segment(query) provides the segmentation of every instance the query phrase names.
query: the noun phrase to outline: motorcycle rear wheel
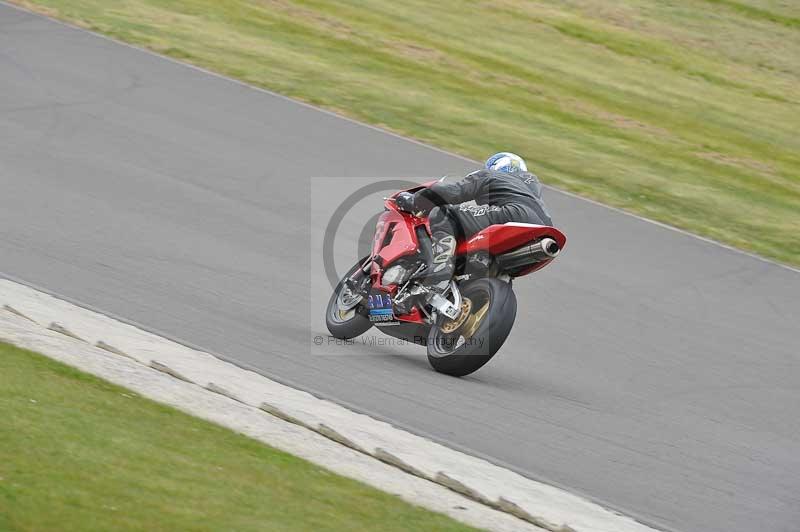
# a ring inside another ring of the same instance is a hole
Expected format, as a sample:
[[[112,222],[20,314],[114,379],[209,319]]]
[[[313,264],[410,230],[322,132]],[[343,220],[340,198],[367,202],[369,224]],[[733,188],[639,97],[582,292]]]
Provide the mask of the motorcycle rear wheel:
[[[334,338],[341,339],[350,339],[361,335],[371,328],[372,324],[368,318],[358,312],[358,307],[343,311],[340,306],[340,302],[348,296],[347,292],[348,288],[345,281],[359,269],[365,260],[363,258],[353,266],[335,288],[326,309],[326,325],[330,333]]]
[[[485,278],[465,283],[461,288],[463,302],[462,309],[469,313],[455,322],[448,320],[442,320],[430,330],[427,342],[428,361],[437,372],[459,377],[470,374],[482,367],[496,354],[507,338],[513,326],[516,315],[516,297],[509,283],[493,278]]]

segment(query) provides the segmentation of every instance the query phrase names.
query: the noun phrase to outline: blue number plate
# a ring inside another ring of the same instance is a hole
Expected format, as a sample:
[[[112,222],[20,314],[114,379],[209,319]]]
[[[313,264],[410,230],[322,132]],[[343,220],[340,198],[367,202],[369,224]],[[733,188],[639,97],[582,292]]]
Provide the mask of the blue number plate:
[[[368,296],[368,301],[369,319],[373,322],[391,322],[395,320],[393,313],[391,296],[388,293],[376,292]]]

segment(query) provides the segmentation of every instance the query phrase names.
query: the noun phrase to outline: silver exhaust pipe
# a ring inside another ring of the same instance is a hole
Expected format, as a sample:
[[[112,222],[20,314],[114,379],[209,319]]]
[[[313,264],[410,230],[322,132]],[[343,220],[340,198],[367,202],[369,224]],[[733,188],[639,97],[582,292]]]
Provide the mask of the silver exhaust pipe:
[[[512,269],[537,263],[555,258],[560,252],[560,248],[557,242],[551,238],[546,237],[535,243],[523,246],[514,250],[498,256],[497,260],[502,269]]]

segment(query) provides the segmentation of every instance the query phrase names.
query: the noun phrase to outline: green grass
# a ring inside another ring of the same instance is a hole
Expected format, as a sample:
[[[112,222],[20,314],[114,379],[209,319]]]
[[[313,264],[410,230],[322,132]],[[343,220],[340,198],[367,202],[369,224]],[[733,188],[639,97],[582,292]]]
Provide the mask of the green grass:
[[[251,439],[145,399],[129,391],[30,352],[0,342],[0,531],[205,531],[444,530],[470,530],[449,518],[409,505],[399,499],[337,475]]]
[[[299,0],[15,0],[110,35],[478,159],[503,148],[523,154],[546,183],[788,263],[800,265],[800,17],[796,3],[773,0],[604,0],[531,1],[525,0],[355,1]]]

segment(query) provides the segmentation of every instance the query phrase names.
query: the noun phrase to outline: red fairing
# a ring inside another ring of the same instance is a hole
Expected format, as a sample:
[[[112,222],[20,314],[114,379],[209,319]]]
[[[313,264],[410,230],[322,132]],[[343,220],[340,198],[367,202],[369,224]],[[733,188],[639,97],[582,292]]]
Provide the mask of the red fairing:
[[[381,215],[377,223],[372,253],[374,257],[380,257],[380,261],[384,268],[399,258],[416,253],[418,245],[418,241],[414,229],[414,225],[408,217],[395,210],[388,210]]]
[[[465,241],[460,242],[457,248],[457,254],[467,254],[479,251],[486,251],[493,255],[499,255],[542,238],[549,237],[556,241],[561,250],[566,244],[566,236],[556,228],[548,226],[510,222],[509,223],[493,225],[481,231]],[[537,271],[548,265],[554,259],[549,259],[537,263],[524,270],[517,272],[515,276],[520,277]]]
[[[425,220],[397,210],[393,201],[386,201],[387,210],[381,214],[377,223],[372,252],[373,261],[370,272],[373,286],[378,289],[392,293],[398,290],[396,286],[385,287],[381,285],[382,272],[398,259],[405,256],[416,254],[418,247],[418,241],[415,230],[416,225],[424,225]]]
[[[394,295],[398,289],[397,285],[385,286],[381,284],[383,272],[396,260],[405,256],[416,254],[419,245],[415,230],[418,225],[424,226],[427,222],[426,218],[419,218],[407,213],[398,212],[394,199],[399,192],[385,201],[386,212],[382,213],[376,225],[376,233],[373,241],[372,256],[375,260],[372,261],[370,273],[373,289],[379,290]],[[395,316],[400,322],[424,323],[423,317],[418,308],[413,308],[409,314]],[[432,181],[409,190],[417,190],[436,182]]]
[[[566,243],[566,236],[556,228],[542,225],[508,222],[510,223],[492,225],[474,235],[465,241],[460,242],[457,248],[457,254],[461,255],[481,251],[486,251],[493,255],[497,255],[507,252],[536,240],[546,237],[553,238],[562,250]]]
[[[415,307],[411,311],[410,313],[403,315],[398,315],[397,318],[399,321],[406,322],[423,324],[424,320],[422,315],[420,311]]]

